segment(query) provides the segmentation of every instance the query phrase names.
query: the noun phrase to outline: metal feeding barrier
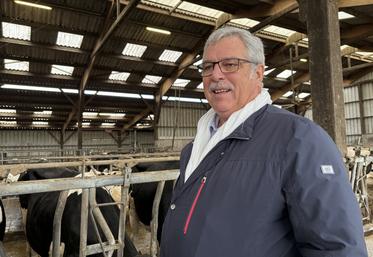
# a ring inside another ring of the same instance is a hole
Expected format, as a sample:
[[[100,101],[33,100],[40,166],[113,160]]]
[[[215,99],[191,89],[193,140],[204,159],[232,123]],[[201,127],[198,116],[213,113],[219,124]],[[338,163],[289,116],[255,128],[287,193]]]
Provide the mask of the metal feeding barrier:
[[[39,163],[4,165],[0,165],[0,177],[6,177],[10,172],[13,176],[32,168],[78,167],[82,177],[50,179],[14,182],[5,184],[5,183],[0,184],[0,197],[37,193],[57,191],[61,191],[58,201],[53,223],[52,257],[60,257],[61,231],[61,226],[62,216],[67,197],[68,190],[82,189],[81,221],[80,230],[80,248],[79,257],[84,257],[91,254],[102,253],[106,256],[112,256],[113,251],[117,249],[117,257],[123,257],[124,247],[126,212],[126,207],[128,196],[128,192],[130,184],[153,182],[159,182],[153,205],[151,227],[151,239],[150,250],[151,256],[155,257],[158,251],[157,240],[158,216],[159,205],[165,181],[170,180],[175,180],[179,174],[179,170],[169,170],[132,173],[132,167],[139,163],[167,161],[179,160],[179,156],[163,157],[156,157],[152,154],[152,158],[146,158],[138,156],[132,156],[127,159],[103,160],[90,160],[85,157],[69,162]],[[120,202],[97,204],[95,197],[96,187],[115,186],[113,185],[121,186],[121,198]],[[119,226],[117,238],[113,235],[101,213],[99,206],[118,205],[120,210],[119,221]],[[115,167],[120,171],[120,175],[108,175],[88,177],[84,176],[87,167],[93,167],[97,165],[109,165],[111,170]],[[99,239],[99,244],[87,245],[87,238],[88,220],[89,214],[94,221],[94,229]],[[107,242],[103,241],[98,232],[99,228],[103,231]],[[110,156],[100,156],[103,158],[110,158]]]
[[[345,163],[348,169],[349,173],[349,180],[351,184],[354,193],[359,204],[364,222],[371,222],[371,213],[369,203],[369,196],[367,182],[367,176],[372,170],[373,156],[371,155],[369,150],[362,149],[361,147],[355,147],[351,155],[347,157]]]

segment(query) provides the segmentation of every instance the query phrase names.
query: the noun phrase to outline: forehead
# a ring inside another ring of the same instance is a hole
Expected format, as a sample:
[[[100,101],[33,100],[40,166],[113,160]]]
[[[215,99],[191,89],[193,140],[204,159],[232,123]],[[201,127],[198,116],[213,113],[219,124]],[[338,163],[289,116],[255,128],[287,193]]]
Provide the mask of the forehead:
[[[247,54],[246,55],[247,51],[246,48],[244,44],[240,38],[236,36],[229,36],[231,37],[226,37],[221,39],[213,44],[207,47],[205,52],[204,53],[203,58],[204,60],[213,61],[222,60],[220,59],[235,57],[241,58],[245,58]]]

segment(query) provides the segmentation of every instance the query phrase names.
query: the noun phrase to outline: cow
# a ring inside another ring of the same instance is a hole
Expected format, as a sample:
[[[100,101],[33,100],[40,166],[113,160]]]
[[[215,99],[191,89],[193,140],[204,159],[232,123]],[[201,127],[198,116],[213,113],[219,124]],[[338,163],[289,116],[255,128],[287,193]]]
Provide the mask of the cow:
[[[5,232],[6,220],[4,207],[1,198],[0,201],[0,241],[3,241]]]
[[[21,207],[27,209],[26,230],[26,236],[31,247],[42,257],[47,257],[53,237],[53,219],[58,199],[60,192],[47,192],[45,193],[40,193],[21,195],[20,200]],[[81,194],[76,191],[68,196],[62,218],[61,231],[61,242],[65,244],[64,253],[63,257],[74,257],[79,256],[80,226],[81,206]],[[45,168],[41,169],[28,169],[18,180],[23,181],[58,178],[64,178],[73,177],[79,174],[77,171],[65,168]],[[113,234],[117,236],[119,224],[119,208],[115,205],[101,207],[100,209]],[[125,234],[125,243],[124,256],[129,257],[140,256],[136,248]],[[88,224],[87,245],[95,244],[99,242],[95,232],[91,218],[89,216]],[[97,203],[102,203],[113,202],[112,198],[103,188],[96,188],[96,199]],[[103,256],[103,254],[90,255],[90,256],[99,257]],[[101,230],[100,232],[101,238],[105,238]]]
[[[151,183],[135,184],[130,185],[131,196],[133,197],[137,216],[142,223],[149,226],[152,218],[152,208],[155,195],[158,183],[156,182],[149,182]],[[166,181],[159,205],[158,222],[157,239],[159,243],[161,242],[162,226],[171,202],[172,193],[173,189],[173,181]],[[179,169],[179,161],[161,161],[163,162],[145,163],[141,163],[136,165],[132,168],[132,172],[141,172],[162,170]]]

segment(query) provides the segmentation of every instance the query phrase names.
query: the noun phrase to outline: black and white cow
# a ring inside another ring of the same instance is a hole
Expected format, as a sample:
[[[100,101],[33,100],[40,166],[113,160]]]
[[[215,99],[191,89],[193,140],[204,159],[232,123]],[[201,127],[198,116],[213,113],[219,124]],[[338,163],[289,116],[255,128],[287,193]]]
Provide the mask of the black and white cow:
[[[47,257],[53,235],[53,220],[59,194],[59,192],[49,192],[45,193],[38,193],[19,196],[22,208],[27,208],[26,232],[27,238],[30,245],[41,257]],[[79,256],[81,201],[81,195],[76,192],[68,196],[62,219],[61,232],[61,242],[65,243],[64,257],[74,257]],[[49,168],[45,169],[31,169],[22,175],[19,180],[22,181],[57,178],[64,178],[76,176],[79,172],[65,168]],[[113,234],[117,236],[119,224],[119,208],[115,205],[99,207],[108,224]],[[97,203],[113,202],[112,198],[103,188],[96,188],[96,199]],[[89,218],[88,224],[87,245],[94,244],[99,242],[95,232],[91,218]],[[138,252],[133,244],[126,235],[125,240],[125,245],[124,256],[129,257],[138,256]],[[92,256],[99,257],[103,256],[103,254],[90,255]],[[105,238],[101,230],[101,238]]]
[[[1,198],[0,201],[0,241],[3,241],[5,232],[6,220],[4,207]]]
[[[152,182],[150,183],[136,184],[132,184],[130,188],[131,192],[131,196],[133,197],[137,215],[142,223],[149,226],[152,218],[152,208],[154,199],[156,192],[157,186],[157,182]],[[159,206],[158,223],[157,237],[159,244],[161,240],[162,228],[169,206],[170,206],[173,188],[173,181],[166,181],[160,202]],[[133,167],[133,172],[140,172],[151,171],[164,170],[179,169],[179,161],[162,161],[164,162],[145,163],[141,163]]]

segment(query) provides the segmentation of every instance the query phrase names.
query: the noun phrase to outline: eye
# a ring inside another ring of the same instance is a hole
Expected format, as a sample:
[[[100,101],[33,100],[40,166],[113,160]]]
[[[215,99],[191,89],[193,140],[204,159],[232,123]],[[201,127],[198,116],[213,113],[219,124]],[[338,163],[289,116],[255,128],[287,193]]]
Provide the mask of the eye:
[[[221,64],[223,67],[228,68],[228,69],[237,67],[238,64],[236,60],[225,60],[221,62]]]
[[[202,66],[202,70],[206,71],[214,69],[213,68],[213,63],[204,63]]]

